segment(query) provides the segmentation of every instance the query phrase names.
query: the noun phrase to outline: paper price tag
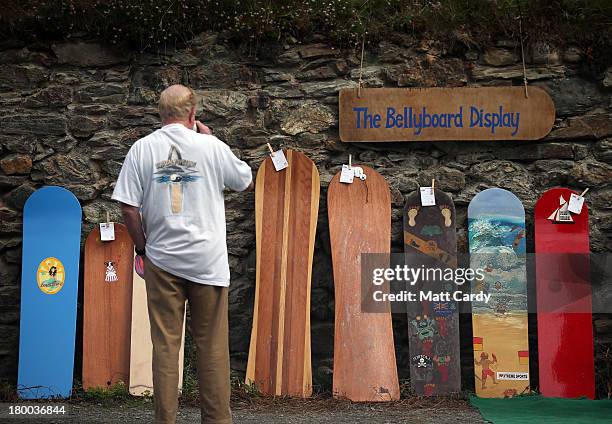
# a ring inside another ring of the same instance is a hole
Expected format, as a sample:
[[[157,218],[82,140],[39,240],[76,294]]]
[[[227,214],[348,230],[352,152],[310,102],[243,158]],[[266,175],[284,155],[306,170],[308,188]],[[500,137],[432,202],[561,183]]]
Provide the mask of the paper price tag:
[[[342,168],[340,178],[340,182],[349,184],[353,183],[354,177],[354,173],[353,169],[348,167],[348,165],[343,165]]]
[[[585,198],[576,194],[571,194],[570,197],[568,208],[569,211],[575,214],[580,214],[584,203]]]
[[[272,161],[276,171],[279,171],[288,167],[288,163],[283,151],[281,150],[276,151],[273,155],[271,154]]]
[[[108,223],[100,223],[100,231],[101,241],[111,241],[115,240],[114,223],[110,222]]]
[[[420,187],[420,192],[421,202],[422,206],[432,206],[436,204],[435,202],[435,198],[434,189],[431,187]]]

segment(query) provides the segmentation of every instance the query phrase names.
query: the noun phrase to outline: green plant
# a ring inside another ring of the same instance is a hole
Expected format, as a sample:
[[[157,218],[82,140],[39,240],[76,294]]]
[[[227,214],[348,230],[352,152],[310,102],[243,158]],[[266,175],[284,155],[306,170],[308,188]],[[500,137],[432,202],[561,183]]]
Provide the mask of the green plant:
[[[80,394],[78,390],[75,390],[76,397],[81,397],[84,401],[106,405],[110,405],[119,402],[126,402],[134,399],[130,394],[128,388],[125,383],[119,382],[106,388],[102,387],[85,389]]]
[[[222,31],[230,38],[240,42],[257,43],[267,40],[277,40],[290,36],[298,40],[323,39],[340,46],[353,46],[359,43],[365,31],[369,42],[376,42],[395,32],[451,41],[472,40],[481,46],[496,38],[503,37],[516,39],[518,31],[517,16],[522,15],[525,38],[531,41],[544,41],[557,44],[575,43],[585,48],[595,45],[611,46],[612,1],[606,0],[387,0],[306,0],[298,2],[283,0],[7,0],[0,12],[0,34],[4,37],[19,37],[26,40],[63,38],[76,34],[105,39],[112,43],[126,42],[142,50],[172,47],[192,39],[194,35],[204,31]]]
[[[258,387],[253,383],[247,383],[241,378],[237,378],[236,376],[232,376],[231,384],[233,389],[233,392],[242,395],[244,395],[249,398],[258,398],[262,396],[262,394]]]

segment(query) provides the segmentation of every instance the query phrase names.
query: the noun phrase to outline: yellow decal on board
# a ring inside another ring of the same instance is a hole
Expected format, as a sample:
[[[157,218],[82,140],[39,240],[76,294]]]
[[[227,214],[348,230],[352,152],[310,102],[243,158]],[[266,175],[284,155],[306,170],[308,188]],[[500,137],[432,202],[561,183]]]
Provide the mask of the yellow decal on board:
[[[41,262],[37,271],[37,283],[40,290],[46,294],[55,294],[60,291],[63,286],[65,278],[65,272],[63,264],[56,258],[52,257],[48,257]]]

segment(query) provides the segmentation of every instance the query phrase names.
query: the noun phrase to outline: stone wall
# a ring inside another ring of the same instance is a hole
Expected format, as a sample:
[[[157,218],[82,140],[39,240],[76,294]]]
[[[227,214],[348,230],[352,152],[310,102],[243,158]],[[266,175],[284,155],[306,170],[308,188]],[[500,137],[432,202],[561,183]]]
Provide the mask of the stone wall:
[[[560,51],[545,45],[529,47],[527,57],[529,84],[547,89],[557,106],[557,119],[552,133],[540,142],[424,142],[373,144],[344,144],[338,138],[338,88],[355,87],[360,74],[358,52],[338,50],[323,44],[273,44],[260,47],[257,57],[215,34],[201,34],[184,49],[147,55],[105,46],[103,42],[75,41],[46,45],[24,46],[17,42],[0,52],[0,282],[0,378],[15,381],[18,350],[22,206],[30,193],[44,184],[61,185],[71,189],[82,203],[84,214],[83,237],[110,212],[112,219],[121,221],[119,207],[109,199],[122,161],[132,142],[160,126],[155,104],[160,90],[173,82],[192,86],[201,96],[199,117],[256,170],[268,151],[265,143],[303,151],[318,165],[322,187],[312,283],[312,351],[316,387],[329,390],[332,363],[334,303],[326,203],[327,185],[351,152],[355,163],[365,163],[384,175],[391,188],[393,203],[392,249],[402,251],[402,197],[436,177],[438,187],[452,194],[458,211],[459,252],[466,252],[467,204],[482,189],[498,186],[513,191],[526,205],[528,224],[528,250],[533,250],[533,206],[540,194],[550,187],[561,185],[579,189],[589,186],[588,203],[591,209],[591,245],[593,252],[609,252],[612,246],[612,138],[611,101],[612,71],[596,72],[578,47]],[[399,36],[392,42],[380,43],[366,51],[362,76],[365,87],[400,87],[516,85],[523,81],[517,45],[504,39],[482,52]],[[255,272],[254,193],[227,193],[228,241],[232,274],[230,297],[232,367],[239,372],[245,369],[251,325]],[[393,316],[400,376],[409,375],[405,317]],[[612,319],[602,316],[594,318],[598,352],[612,343]],[[470,357],[466,356],[466,389],[471,385]],[[469,316],[463,328],[469,332]]]

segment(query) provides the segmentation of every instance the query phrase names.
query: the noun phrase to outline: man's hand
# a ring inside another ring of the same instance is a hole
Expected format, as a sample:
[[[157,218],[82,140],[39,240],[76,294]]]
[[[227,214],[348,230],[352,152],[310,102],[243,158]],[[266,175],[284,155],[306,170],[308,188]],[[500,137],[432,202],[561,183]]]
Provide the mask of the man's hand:
[[[134,267],[136,272],[140,277],[144,279],[144,259],[141,255],[136,255],[135,258],[134,263]]]
[[[201,122],[196,120],[195,122],[198,129],[198,132],[203,134],[212,135],[212,133],[211,129]]]

